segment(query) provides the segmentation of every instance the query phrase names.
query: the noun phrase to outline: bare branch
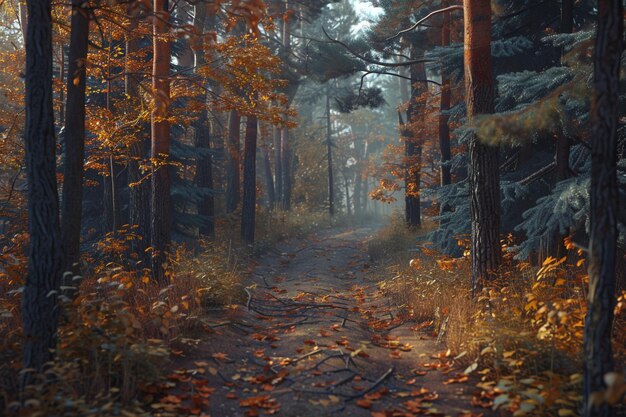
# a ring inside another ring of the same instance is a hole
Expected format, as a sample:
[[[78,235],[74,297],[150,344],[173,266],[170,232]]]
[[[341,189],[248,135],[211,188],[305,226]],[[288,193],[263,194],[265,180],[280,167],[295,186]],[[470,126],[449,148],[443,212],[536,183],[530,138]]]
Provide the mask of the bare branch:
[[[386,39],[386,41],[390,41],[395,39],[403,34],[411,31],[415,29],[419,26],[425,21],[438,14],[456,10],[463,10],[463,6],[459,5],[450,6],[445,8],[433,11],[423,18],[419,20],[413,25],[409,28],[400,31],[392,37]]]
[[[400,67],[413,65],[422,63],[431,62],[435,62],[431,59],[422,59],[400,62],[385,62],[372,59],[362,55],[358,53],[351,48],[343,42],[333,38],[327,33],[324,27],[321,27],[326,37],[333,43],[338,44],[345,48],[349,52],[356,57],[362,60],[371,64],[383,66],[388,67]]]

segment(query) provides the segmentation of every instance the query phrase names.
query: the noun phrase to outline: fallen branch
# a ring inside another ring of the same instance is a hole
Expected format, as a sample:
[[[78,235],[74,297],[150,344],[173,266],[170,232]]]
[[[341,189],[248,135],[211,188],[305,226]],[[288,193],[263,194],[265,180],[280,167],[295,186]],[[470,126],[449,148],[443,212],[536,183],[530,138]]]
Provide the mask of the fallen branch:
[[[379,386],[388,378],[392,375],[394,371],[394,367],[391,367],[380,377],[367,389],[363,391],[353,395],[348,398],[353,399],[354,399],[362,397],[375,389]]]

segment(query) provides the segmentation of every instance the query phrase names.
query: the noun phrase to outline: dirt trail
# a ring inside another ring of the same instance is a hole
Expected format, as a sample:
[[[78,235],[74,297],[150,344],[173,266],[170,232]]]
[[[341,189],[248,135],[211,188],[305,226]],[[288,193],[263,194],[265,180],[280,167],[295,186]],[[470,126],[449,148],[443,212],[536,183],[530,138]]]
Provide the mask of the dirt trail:
[[[365,245],[373,229],[362,229],[323,232],[306,240],[294,240],[284,243],[261,259],[252,274],[253,286],[248,288],[249,298],[246,305],[234,310],[230,314],[210,317],[215,333],[199,344],[193,354],[180,360],[176,365],[187,370],[194,368],[194,377],[208,377],[209,384],[214,390],[210,395],[210,408],[204,412],[214,417],[247,416],[274,414],[282,416],[411,416],[415,415],[468,416],[491,415],[488,410],[472,408],[470,394],[477,389],[457,376],[460,370],[450,366],[451,360],[417,322],[405,322],[391,303],[366,276],[370,265]]]

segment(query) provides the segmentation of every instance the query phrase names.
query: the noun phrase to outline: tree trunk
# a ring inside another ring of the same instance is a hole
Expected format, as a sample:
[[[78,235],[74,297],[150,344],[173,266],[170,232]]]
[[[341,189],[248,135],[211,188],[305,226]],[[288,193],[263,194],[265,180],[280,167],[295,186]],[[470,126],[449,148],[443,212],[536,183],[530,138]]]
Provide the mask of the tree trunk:
[[[451,104],[451,84],[449,75],[442,73],[440,103],[439,126],[439,143],[441,158],[440,185],[443,186],[451,184],[451,169],[449,163],[451,159],[450,133],[449,124],[449,116],[448,112]],[[442,47],[446,47],[450,45],[450,13],[446,12],[443,16],[442,37],[441,43]]]
[[[422,93],[426,91],[426,84],[423,80],[427,77],[423,63],[412,66],[410,70],[411,79],[415,81],[411,86],[411,92],[410,99],[407,111],[407,124],[403,126],[403,136],[405,140],[405,219],[408,226],[415,228],[421,226],[421,203],[420,193],[421,155],[422,151],[417,134],[416,128],[419,122],[419,118],[423,116],[420,111],[423,105],[419,100]],[[417,59],[423,58],[423,51],[416,46],[411,46],[411,59]]]
[[[335,211],[334,204],[334,177],[333,173],[332,150],[332,136],[331,123],[330,100],[330,96],[329,87],[327,84],[326,91],[326,122],[327,126],[326,133],[327,157],[328,169],[328,184],[329,214],[331,217],[334,216]]]
[[[472,278],[472,287],[474,291],[480,289],[485,281],[493,279],[501,261],[501,254],[499,237],[500,223],[500,189],[499,166],[499,147],[482,144],[474,133],[469,140],[469,172],[471,228]],[[464,5],[465,43],[465,81],[467,114],[470,124],[476,115],[493,113],[495,90],[491,52],[491,2],[487,0],[465,0]]]
[[[241,118],[239,114],[236,110],[231,110],[229,116],[228,139],[228,161],[227,174],[226,209],[227,213],[231,213],[235,211],[239,205],[240,195],[240,172],[241,168],[240,155],[240,126]]]
[[[607,389],[604,379],[606,374],[614,371],[614,363],[612,355],[612,331],[615,297],[615,270],[616,250],[618,233],[617,229],[619,196],[617,178],[617,142],[618,112],[620,88],[619,83],[620,62],[623,44],[623,6],[621,0],[599,0],[598,5],[598,21],[594,60],[594,87],[591,117],[593,130],[591,145],[592,162],[590,198],[589,293],[588,309],[585,322],[584,345],[585,364],[584,375],[584,412],[586,417],[607,417],[615,415],[615,408],[606,403],[594,401],[592,394]]]
[[[136,227],[135,232],[141,238],[131,240],[131,250],[143,257],[146,248],[151,240],[150,235],[150,182],[146,180],[140,164],[146,159],[147,137],[149,133],[147,124],[142,125],[139,136],[130,146],[128,168],[129,200],[129,225]],[[132,70],[131,59],[139,49],[138,39],[134,38],[133,32],[136,28],[138,18],[136,8],[131,5],[128,11],[130,22],[127,34],[125,49],[125,93],[138,107],[140,103],[140,95],[139,84],[137,76],[130,74]]]
[[[281,140],[281,129],[276,126],[273,129],[274,145],[275,181],[275,193],[276,201],[279,201],[282,205],[283,195],[283,176],[282,163]]]
[[[80,244],[82,217],[83,183],[85,148],[85,100],[86,78],[86,64],[88,48],[89,24],[89,18],[86,10],[82,8],[85,0],[73,0],[72,5],[71,28],[68,59],[69,63],[67,82],[67,98],[65,128],[65,154],[63,171],[62,220],[62,232],[65,255],[65,270],[79,275]],[[64,285],[71,286],[70,281]]]
[[[151,262],[153,278],[163,285],[167,283],[164,267],[166,260],[166,252],[170,243],[171,223],[171,201],[170,190],[171,184],[169,163],[170,149],[170,127],[168,119],[169,115],[170,87],[169,71],[170,67],[170,40],[164,37],[169,33],[169,23],[168,0],[154,0],[154,13],[161,18],[154,19],[153,28],[154,33],[153,50],[153,78],[152,82],[155,104],[152,115],[151,130],[152,135],[151,150],[151,157],[153,161],[151,183],[152,187],[151,206],[151,244],[153,251]]]
[[[256,116],[248,115],[246,123],[246,133],[244,147],[244,167],[243,190],[242,219],[241,217],[241,234],[243,241],[249,244],[254,243],[255,233],[256,188],[256,156],[258,125]]]
[[[348,177],[345,172],[346,171],[342,171],[342,175],[344,180],[344,185],[345,197],[346,203],[347,215],[350,216],[352,215],[352,211],[350,199],[349,186],[349,182]]]
[[[23,292],[22,316],[24,337],[23,356],[23,369],[44,372],[44,365],[54,358],[53,350],[56,346],[59,311],[57,299],[63,268],[63,256],[60,226],[56,172],[56,148],[54,126],[52,75],[52,24],[50,0],[27,0],[28,24],[26,46],[25,107],[26,115],[25,138],[26,169],[28,185],[28,229],[30,240],[28,255],[28,270]],[[32,372],[25,372],[22,383],[27,384],[32,381]]]
[[[283,126],[281,133],[281,150],[283,182],[282,189],[282,205],[284,210],[289,211],[291,207],[292,181],[293,181],[292,170],[292,159],[290,142],[289,127]],[[283,20],[282,30],[283,29],[282,39],[286,57],[289,57],[291,53],[291,24],[290,19],[287,18]],[[285,1],[285,16],[288,16],[289,8],[289,1]],[[293,100],[293,94],[289,99],[289,104]]]
[[[65,81],[66,74],[65,71],[66,62],[65,64],[65,46],[60,44],[59,49],[59,80],[62,85]],[[65,103],[66,105],[65,90],[62,88],[60,88],[59,95],[59,102],[58,121],[64,122],[66,117],[65,112]],[[71,32],[70,37],[71,39]]]
[[[556,173],[556,182],[562,181],[570,177],[571,172],[569,163],[571,140],[564,132],[560,132],[557,137],[556,152],[555,151]],[[574,0],[561,0],[561,10],[560,33],[572,33],[574,21],[573,13],[574,5]],[[558,242],[559,247],[562,246]]]
[[[289,134],[289,130],[286,126],[281,129],[281,151],[283,180],[282,193],[282,206],[284,210],[289,211],[291,208],[292,176],[292,163]]]
[[[210,154],[205,156],[199,156],[196,161],[196,175],[194,181],[195,185],[201,188],[213,190],[214,186],[213,179],[212,158]],[[198,204],[197,210],[199,215],[206,217],[205,221],[199,229],[200,235],[213,236],[215,232],[214,220],[215,212],[214,196],[210,195],[203,198]],[[209,150],[211,146],[208,112],[208,108],[201,111],[195,124],[194,131],[195,146],[202,150]],[[207,13],[207,7],[205,3],[200,2],[195,6],[194,21],[195,30],[199,34],[204,32]],[[204,49],[201,47],[195,50],[195,61],[196,71],[206,64]],[[206,91],[202,95],[203,104],[208,107],[208,97]]]
[[[354,183],[353,198],[352,196],[353,203],[354,213],[357,217],[362,214],[361,205],[362,196],[361,198],[362,186],[362,163],[360,160],[355,167]]]
[[[276,196],[273,177],[271,167],[271,163],[268,146],[267,145],[263,147],[263,166],[264,170],[265,184],[267,189],[268,205],[270,209],[274,208],[276,201]]]

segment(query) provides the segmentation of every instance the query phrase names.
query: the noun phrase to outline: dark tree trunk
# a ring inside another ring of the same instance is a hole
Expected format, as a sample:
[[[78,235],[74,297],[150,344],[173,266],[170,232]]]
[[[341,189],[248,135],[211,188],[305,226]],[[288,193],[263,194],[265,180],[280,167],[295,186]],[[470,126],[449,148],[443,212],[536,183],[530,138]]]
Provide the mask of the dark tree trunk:
[[[212,158],[210,154],[203,156],[199,156],[196,161],[196,175],[194,181],[196,186],[206,189],[213,190],[214,187],[213,178]],[[205,221],[199,229],[200,235],[213,236],[215,231],[214,221],[215,211],[214,197],[210,195],[203,198],[198,204],[197,210],[199,215],[206,217]],[[210,150],[211,146],[208,111],[203,109],[200,113],[194,127],[195,145],[202,150]],[[206,4],[201,2],[195,6],[194,21],[195,29],[197,33],[203,33],[205,28],[205,23],[207,15],[207,8]],[[196,71],[206,64],[204,50],[198,47],[195,51],[195,59]],[[208,99],[206,91],[202,98],[204,106],[208,106]]]
[[[245,141],[244,146],[244,166],[243,189],[243,198],[241,224],[241,235],[243,240],[249,244],[254,243],[255,233],[256,188],[256,155],[258,128],[257,118],[254,116],[247,116]]]
[[[423,64],[412,65],[410,72],[411,78],[416,81],[411,85],[411,93],[407,113],[407,124],[402,126],[405,143],[405,219],[408,226],[415,228],[421,226],[421,200],[420,196],[421,166],[421,147],[420,140],[417,136],[416,128],[419,122],[419,118],[423,116],[420,111],[423,106],[420,99],[420,95],[426,90],[426,85],[424,81],[426,77],[425,69]],[[416,46],[411,46],[411,59],[417,59],[423,58],[423,51]]]
[[[408,227],[419,227],[420,223],[420,201],[418,196],[417,199],[415,193],[420,191],[416,187],[419,182],[419,172],[417,172],[417,183],[416,180],[416,174],[414,165],[415,159],[416,147],[412,140],[410,131],[402,119],[402,114],[398,111],[400,135],[405,145],[405,220]]]
[[[275,178],[275,194],[276,200],[282,203],[283,195],[283,174],[282,163],[281,140],[281,129],[275,126],[273,130],[274,142],[274,148]]]
[[[106,219],[105,232],[116,232],[121,226],[121,209],[119,200],[118,183],[119,172],[121,168],[114,160],[113,156],[111,154],[104,162],[106,163],[108,170],[108,175],[104,176],[103,181],[104,188],[103,197],[103,205]],[[109,152],[113,152],[113,150],[109,148]]]
[[[574,6],[575,0],[561,0],[561,8],[560,29],[560,33],[572,33],[574,29]]]
[[[469,172],[471,227],[472,289],[477,290],[487,281],[493,279],[501,261],[501,253],[499,237],[500,223],[500,189],[499,166],[499,147],[483,144],[475,134],[469,140]],[[493,113],[495,91],[491,52],[491,2],[487,0],[465,0],[464,5],[465,37],[465,81],[467,114],[470,124],[476,115]]]
[[[270,209],[274,208],[276,201],[276,196],[273,177],[271,167],[271,162],[268,147],[264,145],[263,150],[263,164],[265,183],[267,189],[268,205]]]
[[[451,104],[451,83],[448,74],[442,74],[440,103],[439,126],[439,143],[441,158],[440,185],[443,186],[451,184],[451,169],[449,163],[451,159],[450,133],[449,124],[449,116],[448,112]],[[445,47],[450,45],[450,12],[444,13],[442,32],[442,37],[441,46]]]
[[[560,132],[557,137],[556,152],[555,151],[556,173],[556,181],[558,182],[569,178],[571,172],[569,164],[571,140],[564,132]],[[574,18],[573,14],[574,4],[574,0],[561,0],[561,10],[560,33],[572,33],[574,26]]]
[[[25,141],[26,168],[28,187],[28,229],[30,240],[28,255],[28,270],[23,292],[22,316],[24,337],[22,367],[42,372],[46,363],[54,358],[53,350],[56,346],[59,311],[56,295],[60,286],[63,267],[63,255],[60,225],[56,173],[56,148],[54,126],[52,75],[52,24],[50,0],[27,0],[28,22],[26,46],[25,106],[26,112]],[[31,372],[26,372],[22,383],[27,384],[32,381]]]
[[[585,362],[584,377],[584,412],[586,417],[607,417],[615,415],[615,408],[605,403],[600,404],[591,400],[592,393],[607,389],[603,378],[606,374],[614,371],[614,363],[612,355],[612,331],[615,297],[615,266],[618,231],[617,224],[619,215],[618,206],[619,196],[617,178],[617,142],[618,112],[620,88],[619,83],[620,62],[623,44],[623,5],[621,0],[599,0],[598,5],[598,21],[594,60],[594,87],[591,117],[593,129],[591,145],[592,162],[590,200],[589,293],[589,303],[585,322],[584,345]]]
[[[226,207],[227,214],[235,211],[239,205],[240,195],[240,172],[241,168],[240,157],[240,126],[241,118],[239,114],[236,110],[231,110],[229,116],[228,139],[228,159],[227,176]]]
[[[89,18],[86,11],[82,6],[85,0],[73,0],[72,5],[71,27],[68,59],[69,63],[67,82],[67,98],[65,128],[65,154],[63,171],[62,220],[62,232],[65,255],[65,271],[71,271],[75,274],[79,274],[80,245],[82,216],[83,184],[84,161],[85,155],[85,112],[86,64],[88,48],[89,24]],[[64,284],[71,287],[71,281]]]
[[[289,130],[286,126],[281,129],[281,151],[283,180],[282,193],[282,206],[284,210],[289,211],[291,207],[292,179],[292,162],[290,145]]]
[[[151,240],[150,235],[150,182],[146,180],[141,165],[146,158],[147,140],[149,129],[147,125],[142,124],[138,137],[130,146],[128,168],[129,200],[129,225],[136,227],[135,232],[141,238],[131,240],[131,250],[143,257],[146,248]],[[139,82],[137,77],[131,74],[132,70],[131,59],[139,49],[139,42],[133,33],[137,26],[137,15],[136,8],[131,5],[128,11],[130,23],[125,46],[126,51],[125,56],[125,92],[135,105],[139,105],[140,95]]]
[[[155,19],[153,26],[154,33],[153,50],[153,90],[155,94],[155,107],[152,114],[152,127],[151,157],[157,164],[153,163],[151,181],[151,244],[153,251],[151,262],[153,278],[161,284],[167,284],[164,267],[166,260],[166,255],[170,242],[172,220],[171,213],[172,212],[170,190],[171,184],[169,163],[170,149],[170,126],[167,118],[169,114],[170,86],[169,72],[170,66],[170,40],[163,37],[169,32],[168,0],[154,0],[154,13],[160,15],[163,19]]]
[[[326,88],[326,134],[328,178],[328,194],[329,204],[328,208],[330,217],[334,216],[335,211],[334,202],[334,176],[333,172],[332,151],[332,138],[331,121],[330,102],[330,98],[329,85]]]
[[[282,206],[284,210],[289,211],[291,207],[292,184],[293,180],[292,171],[292,157],[289,130],[288,126],[283,126],[281,133],[281,142],[282,174]],[[283,20],[282,31],[282,39],[285,57],[289,59],[291,52],[291,30],[292,28],[291,19],[287,18]],[[287,92],[289,103],[293,100],[295,91]],[[289,10],[289,1],[285,1],[285,16],[288,16]]]

